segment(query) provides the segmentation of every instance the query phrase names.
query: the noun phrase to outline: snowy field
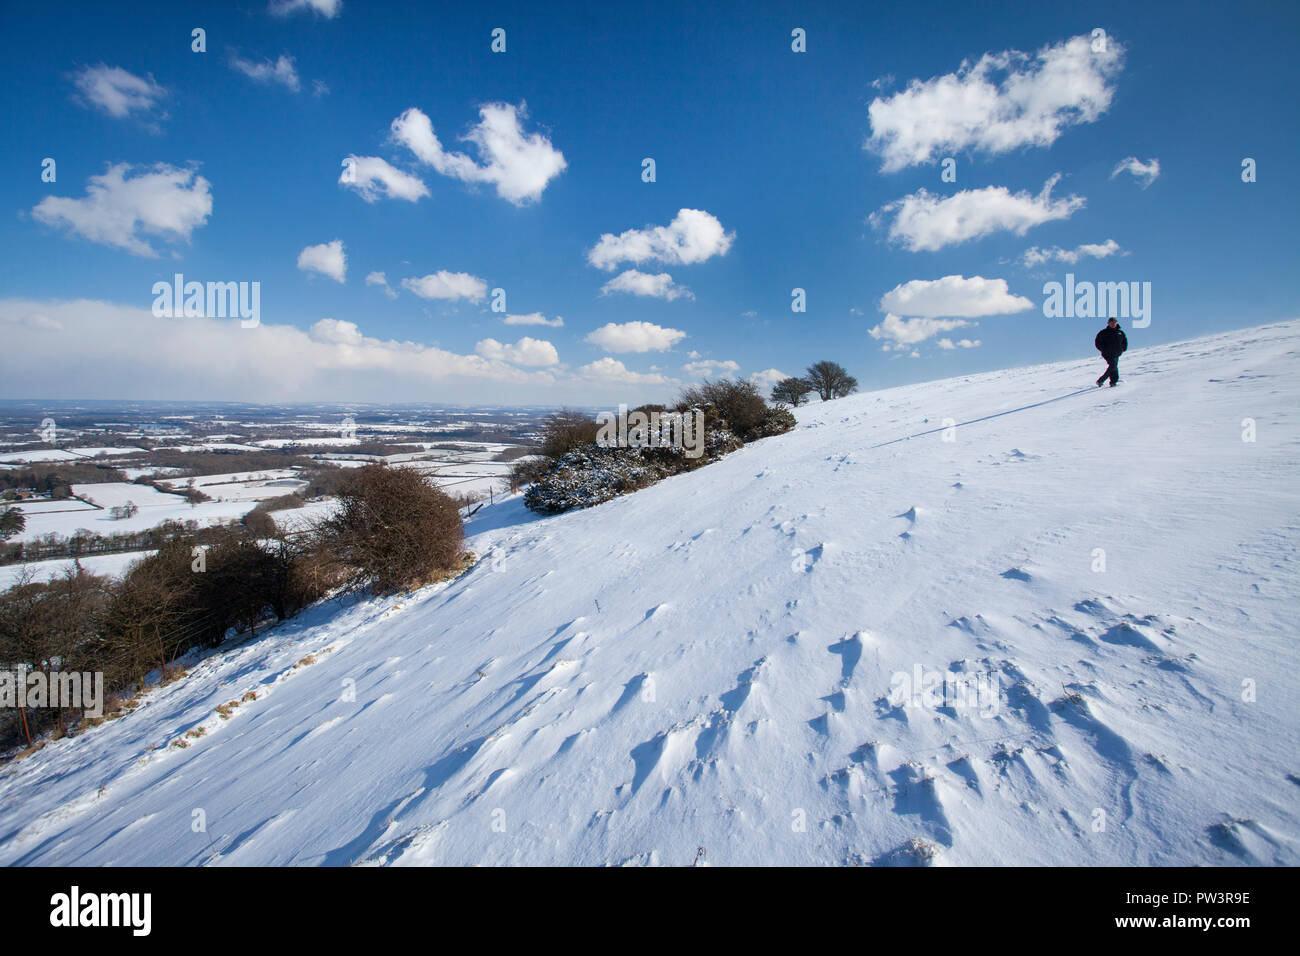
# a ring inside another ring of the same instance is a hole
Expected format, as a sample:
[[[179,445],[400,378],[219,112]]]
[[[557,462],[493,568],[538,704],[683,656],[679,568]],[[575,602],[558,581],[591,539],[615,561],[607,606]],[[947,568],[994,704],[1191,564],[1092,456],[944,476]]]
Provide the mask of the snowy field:
[[[515,498],[480,511],[467,528],[481,562],[457,581],[396,598],[319,606],[252,643],[195,664],[187,678],[152,692],[139,710],[0,770],[0,863],[45,865],[690,864],[702,845],[705,864],[1300,864],[1297,534],[1300,530],[1300,321],[1129,353],[1118,389],[1093,389],[1097,361],[1062,363],[868,393],[799,410],[797,431],[751,445],[718,463],[589,510],[538,520]],[[257,696],[223,720],[215,708],[250,692]],[[207,833],[190,829],[195,807],[206,811]]]
[[[288,495],[305,486],[309,483],[297,477],[297,472],[292,469],[269,469],[255,472],[244,472],[164,480],[159,483],[182,494],[191,481],[197,488],[217,501],[247,501],[254,502]]]
[[[30,499],[7,503],[4,507],[12,507],[27,516],[57,512],[84,511],[96,511],[96,507],[90,503],[73,498],[65,499]]]
[[[68,538],[81,528],[100,535],[108,535],[146,530],[168,519],[181,522],[193,520],[204,526],[240,518],[257,504],[251,500],[215,501],[191,505],[180,496],[162,492],[152,486],[116,482],[108,483],[76,484],[71,487],[74,494],[100,506],[100,510],[45,511],[27,516],[26,529],[13,540],[31,541],[51,532]],[[131,518],[113,519],[108,509],[133,502],[140,509]]]
[[[55,559],[20,565],[0,565],[0,589],[6,589],[17,583],[25,567],[31,572],[31,581],[45,582],[60,576],[74,567],[73,559]],[[150,551],[138,551],[81,557],[80,564],[87,572],[112,578],[121,578],[133,563],[156,552]]]
[[[146,449],[127,447],[85,447],[68,449],[37,449],[0,453],[0,463],[16,464],[67,461],[84,461],[85,459],[144,454]]]

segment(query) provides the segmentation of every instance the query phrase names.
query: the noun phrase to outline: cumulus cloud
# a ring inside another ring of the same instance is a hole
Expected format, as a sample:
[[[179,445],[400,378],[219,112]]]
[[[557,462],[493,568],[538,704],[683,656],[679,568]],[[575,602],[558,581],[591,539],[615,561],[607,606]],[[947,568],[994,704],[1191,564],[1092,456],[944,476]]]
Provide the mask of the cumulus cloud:
[[[345,283],[347,260],[342,239],[336,239],[329,242],[305,247],[298,256],[297,266],[301,271],[315,272],[329,277],[340,283]]]
[[[1109,176],[1112,180],[1122,173],[1126,172],[1132,174],[1144,190],[1160,175],[1160,165],[1158,159],[1152,158],[1144,163],[1135,156],[1130,156],[1120,161]]]
[[[981,344],[980,340],[961,339],[954,343],[952,339],[944,337],[938,340],[936,344],[940,348],[945,350],[964,349],[979,347]]]
[[[702,262],[716,255],[726,255],[734,240],[736,234],[727,232],[718,219],[706,211],[681,208],[669,225],[628,230],[618,235],[604,233],[588,254],[588,261],[595,267],[612,271],[621,261],[636,264],[656,260],[669,265],[692,264]]]
[[[268,59],[253,61],[232,53],[229,61],[232,68],[257,82],[266,83],[277,83],[296,93],[300,88],[300,80],[293,57],[282,54],[273,62]]]
[[[729,360],[700,360],[687,363],[683,368],[690,376],[702,378],[707,377],[734,378],[740,369],[739,363]]]
[[[1086,204],[1084,198],[1074,195],[1061,199],[1052,200],[1051,191],[1060,178],[1059,174],[1048,179],[1040,193],[1035,196],[1023,191],[1014,194],[1002,186],[960,191],[947,198],[932,194],[923,188],[912,194],[888,204],[869,218],[873,226],[880,227],[892,216],[888,234],[891,241],[898,242],[911,251],[936,251],[947,246],[983,237],[997,231],[1010,231],[1021,236],[1029,229],[1045,222],[1067,218]]]
[[[620,361],[607,356],[579,368],[578,374],[605,384],[633,384],[640,385],[667,384],[672,381],[660,373],[638,373],[630,370]]]
[[[13,334],[21,328],[50,331],[63,331],[63,324],[40,311],[32,311],[26,312],[0,309],[0,326],[9,326],[6,334]]]
[[[784,379],[792,377],[774,367],[752,373],[748,378],[749,381],[760,388],[770,388]]]
[[[883,340],[882,351],[898,350],[915,345],[941,333],[972,325],[964,319],[942,319],[921,317],[908,319],[889,313],[881,323],[867,331],[873,339]]]
[[[205,224],[213,206],[210,183],[193,170],[158,164],[134,175],[130,164],[123,163],[109,166],[104,174],[89,178],[85,197],[77,199],[64,197],[46,197],[32,209],[33,218],[45,224],[64,228],[93,242],[124,249],[138,256],[155,257],[159,254],[143,236],[155,236],[170,242],[188,242],[193,230]]]
[[[1071,250],[1064,249],[1058,246],[1047,248],[1032,247],[1023,254],[1020,261],[1027,269],[1053,261],[1057,261],[1072,265],[1084,258],[1105,258],[1120,252],[1120,246],[1114,239],[1107,239],[1101,244],[1082,244]]]
[[[0,299],[0,327],[19,337],[21,347],[0,350],[0,379],[13,394],[48,394],[50,367],[62,370],[64,396],[116,395],[125,398],[257,400],[427,400],[433,387],[449,401],[501,401],[506,394],[536,401],[553,394],[555,372],[541,368],[526,369],[479,355],[464,355],[426,344],[369,337],[352,321],[322,318],[307,330],[264,322],[254,328],[242,328],[237,319],[155,317],[148,307],[128,307],[96,301],[29,301]],[[64,329],[20,327],[16,324],[35,312]]]
[[[525,314],[506,314],[503,318],[503,324],[521,326],[534,325],[554,327],[562,327],[564,323],[562,317],[557,316],[553,319],[548,319],[541,311]]]
[[[442,175],[472,183],[486,183],[494,186],[499,196],[517,205],[538,201],[548,184],[566,168],[567,163],[562,153],[553,147],[549,139],[540,133],[524,134],[520,121],[527,116],[524,104],[491,103],[480,107],[480,121],[461,138],[475,146],[480,158],[478,162],[466,154],[446,151],[435,133],[429,117],[417,108],[409,108],[391,123],[392,140],[409,148],[420,161],[432,167]]]
[[[395,198],[414,202],[429,195],[429,190],[423,181],[417,177],[394,167],[381,158],[350,155],[343,160],[343,169],[338,182],[345,187],[353,189],[367,202],[373,202],[380,198]]]
[[[559,356],[553,344],[548,341],[535,339],[530,337],[523,337],[512,345],[502,343],[490,337],[478,342],[475,349],[476,353],[482,357],[525,366],[552,366],[559,363]]]
[[[392,299],[397,298],[397,292],[391,288],[387,280],[386,274],[382,271],[373,271],[368,273],[365,279],[366,285],[380,287],[386,296]]]
[[[905,89],[891,96],[873,100],[868,109],[872,134],[865,145],[882,157],[882,171],[894,172],[909,166],[932,162],[945,155],[967,149],[996,156],[1025,146],[1048,147],[1068,128],[1095,121],[1110,108],[1124,53],[1122,46],[1109,37],[1095,51],[1092,37],[1083,35],[1041,49],[1034,56],[1014,50],[983,54],[976,62],[964,61],[955,72],[925,80],[913,79]]]
[[[588,334],[585,340],[611,353],[642,353],[650,351],[665,351],[687,336],[684,331],[662,327],[656,324],[642,321],[632,321],[620,324],[609,323]]]
[[[116,118],[124,118],[134,114],[150,114],[168,94],[166,89],[154,81],[152,76],[139,77],[122,68],[101,64],[91,67],[86,67],[73,75],[73,81],[84,102],[103,111]]]
[[[322,16],[327,19],[332,19],[340,13],[342,8],[342,0],[271,0],[268,9],[271,14],[279,16],[287,16],[299,12],[311,12]]]
[[[486,281],[466,273],[455,273],[444,270],[421,277],[403,278],[401,285],[421,298],[449,300],[467,299],[476,303],[482,301],[486,296],[488,289]]]
[[[943,316],[969,318],[1016,313],[1033,308],[1033,303],[1027,298],[1010,293],[1006,280],[952,275],[935,280],[913,280],[899,285],[882,296],[879,305],[880,311],[915,317],[934,317]]]
[[[658,298],[670,301],[680,298],[695,298],[688,288],[675,284],[670,273],[647,274],[634,269],[628,269],[601,287],[601,295],[607,295],[616,291],[646,297]]]

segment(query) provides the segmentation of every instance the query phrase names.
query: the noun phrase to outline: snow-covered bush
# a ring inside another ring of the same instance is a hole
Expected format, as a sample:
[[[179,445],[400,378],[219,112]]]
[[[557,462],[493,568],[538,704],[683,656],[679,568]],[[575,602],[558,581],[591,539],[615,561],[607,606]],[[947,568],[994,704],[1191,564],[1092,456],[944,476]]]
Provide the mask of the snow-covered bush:
[[[564,454],[533,482],[524,496],[525,506],[540,514],[556,514],[578,507],[589,507],[714,460],[743,445],[716,417],[706,417],[704,451],[699,457],[688,457],[682,448],[665,447],[623,448],[602,448],[593,443],[576,448]]]

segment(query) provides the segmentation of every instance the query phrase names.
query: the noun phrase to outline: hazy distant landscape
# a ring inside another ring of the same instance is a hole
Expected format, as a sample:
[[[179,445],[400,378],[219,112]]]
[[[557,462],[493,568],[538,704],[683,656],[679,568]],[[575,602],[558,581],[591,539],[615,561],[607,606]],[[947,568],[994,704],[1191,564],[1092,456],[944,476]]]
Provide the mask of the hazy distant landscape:
[[[262,406],[225,403],[0,401],[0,502],[24,515],[24,527],[0,541],[0,587],[12,584],[22,572],[47,581],[78,556],[93,573],[116,575],[150,550],[136,550],[113,537],[139,533],[170,521],[200,527],[240,523],[253,510],[274,501],[273,520],[286,531],[302,527],[329,507],[331,490],[349,469],[380,462],[416,471],[467,506],[509,491],[511,465],[532,453],[541,421],[551,409],[431,405],[333,406],[318,404]]]

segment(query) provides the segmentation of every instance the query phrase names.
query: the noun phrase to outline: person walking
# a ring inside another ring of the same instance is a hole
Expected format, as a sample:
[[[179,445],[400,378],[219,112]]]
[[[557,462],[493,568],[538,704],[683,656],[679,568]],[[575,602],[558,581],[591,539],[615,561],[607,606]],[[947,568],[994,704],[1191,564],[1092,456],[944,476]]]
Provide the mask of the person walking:
[[[1100,388],[1108,377],[1112,388],[1119,382],[1118,359],[1127,349],[1127,339],[1116,318],[1112,317],[1104,328],[1096,334],[1094,345],[1108,364],[1107,370],[1097,379],[1096,384]]]

